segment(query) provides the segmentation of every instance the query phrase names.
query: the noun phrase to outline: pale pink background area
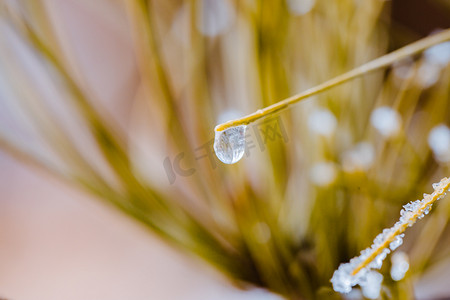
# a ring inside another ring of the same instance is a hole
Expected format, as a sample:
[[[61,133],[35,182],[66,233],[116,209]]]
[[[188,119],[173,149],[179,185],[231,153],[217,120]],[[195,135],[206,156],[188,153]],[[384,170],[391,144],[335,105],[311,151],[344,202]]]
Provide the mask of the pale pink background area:
[[[44,174],[22,166],[0,153],[0,297],[18,300],[109,299],[151,299],[166,300],[181,299],[185,300],[236,299],[278,299],[259,290],[244,292],[233,287],[222,277],[197,259],[179,253],[161,242],[143,227],[111,208],[48,177]]]

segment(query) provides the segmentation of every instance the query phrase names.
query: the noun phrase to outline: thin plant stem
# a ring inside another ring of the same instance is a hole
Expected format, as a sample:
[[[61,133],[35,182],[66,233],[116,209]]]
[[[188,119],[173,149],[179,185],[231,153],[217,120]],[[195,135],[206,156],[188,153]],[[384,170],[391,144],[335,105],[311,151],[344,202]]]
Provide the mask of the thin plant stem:
[[[233,126],[247,125],[257,120],[287,108],[291,105],[309,97],[315,95],[353,79],[388,66],[398,61],[410,56],[421,52],[437,44],[450,40],[450,29],[448,29],[436,34],[422,39],[371,61],[314,87],[264,108],[246,116],[220,124],[215,127],[215,131],[222,131]]]
[[[377,256],[393,242],[396,237],[400,235],[405,231],[408,226],[415,223],[418,218],[422,216],[427,207],[429,207],[444,195],[446,191],[450,188],[450,181],[446,177],[442,182],[443,184],[439,190],[435,190],[429,197],[425,197],[424,201],[421,203],[420,207],[411,214],[406,222],[404,222],[388,235],[382,243],[381,242],[375,251],[374,251],[357,266],[352,272],[352,276],[356,275],[360,271],[364,268],[368,266]]]
[[[416,221],[429,213],[433,204],[438,200],[444,197],[446,193],[450,188],[450,179],[445,177],[439,183],[433,184],[434,192],[430,195],[424,194],[423,200],[418,200],[405,205],[401,212],[401,216],[399,220],[393,227],[386,229],[374,239],[372,246],[362,251],[360,256],[354,258],[348,263],[341,264],[334,274],[331,280],[334,290],[343,293],[347,293],[351,291],[352,286],[364,283],[369,270],[375,268],[380,269],[386,255],[393,251],[401,244],[406,228],[414,225]]]

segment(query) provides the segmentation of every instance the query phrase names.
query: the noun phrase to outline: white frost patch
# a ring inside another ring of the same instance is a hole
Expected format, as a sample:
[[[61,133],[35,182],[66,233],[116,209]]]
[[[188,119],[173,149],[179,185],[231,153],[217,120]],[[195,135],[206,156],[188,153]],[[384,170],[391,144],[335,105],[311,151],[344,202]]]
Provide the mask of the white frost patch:
[[[365,297],[369,299],[378,299],[380,295],[382,280],[383,282],[383,276],[379,273],[375,271],[371,271],[367,274],[365,282],[361,283],[362,292],[364,296]]]
[[[391,276],[392,279],[396,281],[402,280],[404,277],[409,268],[409,264],[408,255],[404,252],[399,251],[393,254],[391,258],[391,262],[392,264],[390,272]]]
[[[434,154],[436,159],[441,162],[450,162],[450,129],[446,125],[442,124],[433,128],[430,132],[428,136],[428,143]]]
[[[308,119],[308,126],[310,130],[318,134],[325,136],[331,136],[335,132],[337,125],[337,120],[333,113],[327,109],[318,109],[311,114]]]
[[[310,170],[310,178],[312,182],[318,186],[327,186],[334,182],[337,176],[337,172],[335,164],[331,162],[322,162],[314,164]]]
[[[294,15],[301,16],[299,15],[304,15],[310,12],[315,5],[316,1],[314,0],[288,0],[288,7],[290,12]]]
[[[382,135],[386,137],[391,137],[396,135],[400,132],[401,124],[401,117],[399,113],[391,108],[387,106],[383,106],[377,108],[372,112],[370,120],[373,127]]]

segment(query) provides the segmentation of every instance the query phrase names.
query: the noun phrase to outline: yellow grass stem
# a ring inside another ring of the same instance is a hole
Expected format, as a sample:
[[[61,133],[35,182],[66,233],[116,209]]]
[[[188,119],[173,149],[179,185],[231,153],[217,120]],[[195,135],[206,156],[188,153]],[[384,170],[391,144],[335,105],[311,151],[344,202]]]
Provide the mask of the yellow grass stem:
[[[346,82],[361,76],[385,67],[405,58],[423,51],[437,44],[450,40],[450,29],[446,29],[434,35],[422,39],[371,61],[314,87],[264,108],[246,116],[220,124],[215,127],[215,131],[222,131],[228,128],[241,125],[246,125],[269,115],[287,108],[291,105],[309,97],[315,95]]]
[[[378,248],[374,251],[355,268],[351,274],[353,276],[370,264],[384,249],[388,247],[390,243],[394,241],[397,236],[403,233],[410,224],[414,224],[419,217],[424,213],[425,209],[441,198],[450,187],[450,179],[446,178],[443,178],[438,186],[435,190],[431,195],[426,195],[419,208],[413,212],[411,214],[406,222],[404,222],[388,235],[384,242],[380,244]]]

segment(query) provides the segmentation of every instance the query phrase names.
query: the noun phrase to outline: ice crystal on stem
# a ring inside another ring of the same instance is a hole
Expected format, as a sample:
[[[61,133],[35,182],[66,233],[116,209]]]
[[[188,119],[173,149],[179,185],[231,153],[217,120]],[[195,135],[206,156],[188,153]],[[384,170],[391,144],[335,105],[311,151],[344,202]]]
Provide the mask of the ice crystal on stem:
[[[419,219],[423,218],[430,210],[433,203],[445,196],[445,192],[450,189],[450,179],[445,177],[438,183],[433,184],[434,191],[431,195],[425,194],[423,199],[414,201],[405,205],[401,211],[399,221],[395,223],[393,227],[386,229],[374,239],[372,246],[362,251],[360,256],[351,259],[349,263],[341,264],[337,270],[335,271],[331,280],[334,290],[341,293],[349,293],[352,289],[357,284],[366,289],[370,278],[369,277],[373,276],[372,269],[380,269],[383,261],[390,252],[394,250],[402,244],[404,235],[406,228],[411,226]],[[381,280],[374,280],[378,283],[381,284]],[[371,292],[378,289],[374,287]],[[374,291],[371,295],[377,294]]]
[[[380,294],[382,281],[383,281],[383,276],[379,273],[375,271],[371,271],[369,272],[368,272],[366,277],[364,281],[360,283],[363,295],[367,298],[370,299],[378,299]]]

